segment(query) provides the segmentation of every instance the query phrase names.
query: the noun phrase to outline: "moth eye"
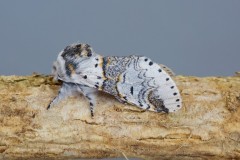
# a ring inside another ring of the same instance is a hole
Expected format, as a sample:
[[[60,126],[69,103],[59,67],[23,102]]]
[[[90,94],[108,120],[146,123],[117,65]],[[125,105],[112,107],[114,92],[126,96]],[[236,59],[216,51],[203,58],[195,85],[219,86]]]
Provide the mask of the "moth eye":
[[[55,65],[53,65],[53,70],[56,71],[57,69]]]
[[[92,55],[92,53],[90,52],[86,55],[89,57],[93,56]]]
[[[81,48],[81,44],[77,44],[76,46],[77,48]]]

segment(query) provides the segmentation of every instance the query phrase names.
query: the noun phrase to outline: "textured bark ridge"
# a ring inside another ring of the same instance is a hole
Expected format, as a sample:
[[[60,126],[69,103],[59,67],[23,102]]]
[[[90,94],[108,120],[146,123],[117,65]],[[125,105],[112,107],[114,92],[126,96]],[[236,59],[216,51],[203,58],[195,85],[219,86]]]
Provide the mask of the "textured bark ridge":
[[[49,103],[57,94],[60,84],[54,83],[51,77],[40,75],[34,75],[32,76],[0,76],[0,159],[24,159],[41,158],[51,159],[55,158],[62,159],[88,158],[121,157],[125,155],[128,157],[137,157],[145,159],[212,159],[240,158],[240,77],[208,77],[202,78],[177,76],[175,79],[180,89],[183,100],[183,107],[179,112],[167,114],[143,111],[134,106],[121,104],[111,96],[103,93],[99,93],[97,106],[95,109],[95,115],[94,119],[91,118],[87,100],[82,96],[68,98],[49,110],[45,110]]]

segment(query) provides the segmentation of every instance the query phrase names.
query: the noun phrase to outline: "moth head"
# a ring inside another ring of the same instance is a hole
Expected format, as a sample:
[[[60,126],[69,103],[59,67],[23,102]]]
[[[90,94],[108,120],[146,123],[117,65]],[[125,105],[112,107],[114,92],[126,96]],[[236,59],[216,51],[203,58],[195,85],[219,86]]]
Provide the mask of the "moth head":
[[[68,46],[63,50],[59,53],[58,57],[56,62],[53,63],[53,67],[52,71],[55,80],[59,80],[67,82],[71,82],[71,75],[82,69],[80,68],[87,65],[83,65],[88,63],[91,62],[91,59],[95,58],[97,55],[90,46],[91,45],[86,44],[76,43]]]
[[[95,55],[93,51],[93,50],[89,44],[74,43],[76,44],[72,44],[68,46],[64,49],[62,54],[60,55],[64,58],[75,59],[83,58],[81,59],[89,58],[93,57]]]
[[[54,80],[57,81],[58,79],[58,64],[56,60],[55,62],[53,62],[52,71],[53,77],[54,75]]]

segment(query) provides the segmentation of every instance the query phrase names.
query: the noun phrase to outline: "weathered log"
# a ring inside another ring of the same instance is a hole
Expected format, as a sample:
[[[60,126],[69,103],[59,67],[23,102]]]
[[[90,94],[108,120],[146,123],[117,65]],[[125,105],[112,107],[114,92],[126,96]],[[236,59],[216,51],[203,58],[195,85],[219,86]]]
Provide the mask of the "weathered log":
[[[87,100],[82,96],[68,98],[49,110],[46,110],[47,105],[56,95],[59,88],[59,84],[54,82],[50,76],[36,75],[31,76],[0,76],[0,159],[21,159],[44,158],[49,159],[56,158],[63,159],[86,158],[122,157],[124,153],[127,157],[137,157],[147,159],[213,159],[240,158],[240,77],[208,77],[202,78],[177,76],[175,79],[180,89],[183,100],[183,107],[179,112],[167,114],[143,111],[134,106],[121,104],[113,97],[101,92],[99,93],[97,106],[95,109],[95,118],[91,118]]]

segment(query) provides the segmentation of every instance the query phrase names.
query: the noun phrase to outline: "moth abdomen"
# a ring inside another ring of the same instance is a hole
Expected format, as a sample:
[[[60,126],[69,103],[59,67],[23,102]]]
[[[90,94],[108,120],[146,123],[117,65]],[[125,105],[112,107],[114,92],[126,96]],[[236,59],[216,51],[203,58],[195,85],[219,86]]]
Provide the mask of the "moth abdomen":
[[[157,94],[153,91],[151,91],[148,96],[148,99],[150,103],[153,107],[152,109],[151,107],[149,108],[156,112],[163,112],[168,113],[169,111],[168,107],[167,109],[164,103],[164,100],[160,98],[159,99],[159,95],[155,95]]]

